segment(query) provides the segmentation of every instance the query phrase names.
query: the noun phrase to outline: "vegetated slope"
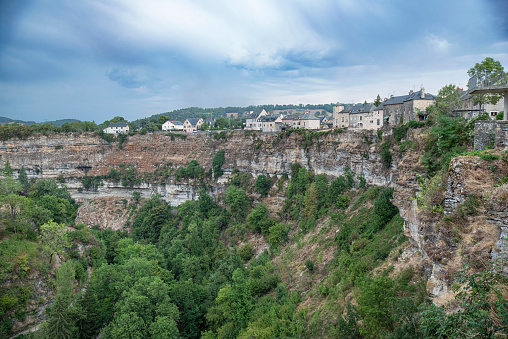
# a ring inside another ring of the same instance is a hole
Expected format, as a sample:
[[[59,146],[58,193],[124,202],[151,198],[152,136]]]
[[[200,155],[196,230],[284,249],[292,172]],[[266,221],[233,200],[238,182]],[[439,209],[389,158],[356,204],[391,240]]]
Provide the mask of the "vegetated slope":
[[[502,259],[502,243],[496,245],[500,233],[492,230],[506,222],[506,152],[498,151],[466,154],[454,158],[449,150],[468,147],[467,143],[433,145],[429,140],[446,132],[446,121],[435,129],[422,129],[422,125],[406,126],[372,147],[380,147],[384,167],[398,166],[395,188],[367,186],[366,177],[347,168],[336,179],[315,173],[297,162],[290,165],[291,176],[255,176],[235,169],[224,193],[215,198],[207,194],[205,181],[194,181],[203,187],[197,200],[187,202],[175,209],[156,196],[138,201],[134,199],[115,205],[119,215],[128,215],[130,232],[94,231],[101,244],[91,255],[92,274],[84,293],[68,293],[72,274],[64,264],[54,304],[39,334],[94,337],[100,332],[106,337],[155,337],[163,333],[188,337],[353,337],[383,337],[490,336],[503,329],[508,314],[502,292],[504,277],[489,269],[481,257],[490,252]],[[202,178],[208,170],[196,162],[176,170],[183,176]],[[465,289],[454,299],[449,292],[453,282]],[[440,305],[449,302],[445,308],[435,306],[425,299],[428,292]],[[460,272],[460,263],[468,263],[472,269]],[[59,326],[56,319],[65,319],[65,326]],[[497,184],[492,194],[484,193]]]

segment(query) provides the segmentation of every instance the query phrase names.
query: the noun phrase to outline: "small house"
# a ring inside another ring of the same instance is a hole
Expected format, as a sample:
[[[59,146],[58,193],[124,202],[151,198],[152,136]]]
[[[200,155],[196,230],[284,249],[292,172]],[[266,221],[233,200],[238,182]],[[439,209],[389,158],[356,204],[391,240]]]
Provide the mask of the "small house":
[[[167,120],[162,126],[162,131],[177,130],[183,130],[183,123],[179,121],[171,121]]]
[[[107,134],[116,134],[129,133],[129,125],[125,122],[121,122],[123,123],[109,123],[108,127],[102,131]]]

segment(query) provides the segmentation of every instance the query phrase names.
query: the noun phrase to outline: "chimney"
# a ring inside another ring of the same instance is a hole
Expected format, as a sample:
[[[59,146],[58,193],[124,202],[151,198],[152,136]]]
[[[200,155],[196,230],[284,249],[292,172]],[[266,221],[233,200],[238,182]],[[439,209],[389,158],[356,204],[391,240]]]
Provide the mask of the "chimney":
[[[393,98],[394,97],[393,93],[391,96],[390,94],[390,98]]]
[[[409,95],[412,95],[413,94],[413,90],[410,90],[409,93]]]
[[[424,99],[425,97],[425,90],[422,86],[420,93],[421,91],[421,99]]]

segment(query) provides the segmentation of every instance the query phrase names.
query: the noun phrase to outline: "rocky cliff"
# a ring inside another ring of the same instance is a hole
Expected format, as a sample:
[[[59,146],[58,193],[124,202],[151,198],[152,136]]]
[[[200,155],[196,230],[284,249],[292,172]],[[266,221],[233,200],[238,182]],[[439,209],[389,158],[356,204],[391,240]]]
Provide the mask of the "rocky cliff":
[[[228,174],[235,168],[255,175],[262,174],[277,175],[290,174],[290,164],[299,163],[318,174],[323,173],[332,176],[342,175],[348,166],[355,174],[363,173],[370,185],[385,185],[391,182],[392,172],[385,170],[379,161],[379,152],[374,143],[375,137],[372,132],[363,132],[345,131],[338,133],[315,134],[313,138],[306,138],[296,132],[288,136],[281,134],[252,133],[237,131],[227,134],[225,139],[209,132],[190,134],[184,139],[176,137],[170,133],[158,133],[132,136],[121,146],[117,143],[109,144],[92,134],[75,134],[37,135],[25,140],[15,140],[4,142],[0,146],[0,161],[2,165],[8,160],[15,171],[24,165],[30,177],[41,178],[56,178],[61,174],[74,197],[79,198],[93,197],[97,193],[77,192],[80,185],[79,178],[85,175],[107,175],[111,169],[117,169],[123,166],[134,168],[141,174],[153,173],[162,168],[175,168],[184,166],[192,160],[196,160],[206,169],[211,168],[213,158],[217,151],[225,150],[225,163],[222,168]],[[167,181],[159,182],[149,181],[128,190],[119,184],[108,182],[97,191],[99,195],[130,196],[132,189],[139,190],[145,197],[157,192],[174,205],[193,197],[194,191],[170,177]]]
[[[465,263],[480,270],[488,265],[490,260],[495,260],[505,269],[508,221],[508,188],[506,184],[494,187],[508,172],[507,155],[499,151],[495,160],[484,160],[478,157],[458,157],[453,159],[448,174],[443,179],[440,195],[444,197],[443,211],[430,211],[419,204],[418,197],[430,183],[423,181],[424,170],[420,160],[420,151],[424,145],[425,133],[418,129],[410,137],[417,146],[413,152],[401,153],[394,151],[394,160],[390,169],[386,169],[380,160],[380,146],[374,133],[366,131],[332,131],[325,133],[264,134],[240,131],[231,132],[225,135],[206,132],[187,135],[185,139],[167,132],[132,136],[121,146],[117,143],[109,144],[92,134],[35,136],[23,141],[16,140],[4,142],[0,146],[1,166],[8,160],[17,171],[23,164],[33,178],[55,178],[62,174],[73,196],[85,203],[78,213],[78,221],[110,227],[119,228],[128,218],[127,213],[112,215],[119,205],[136,190],[146,197],[157,192],[174,206],[197,196],[197,189],[190,183],[176,181],[173,170],[196,159],[206,170],[211,168],[213,158],[218,150],[225,150],[224,178],[214,186],[215,194],[220,194],[228,177],[234,168],[256,175],[260,174],[277,175],[290,174],[291,163],[298,163],[315,172],[335,176],[343,174],[348,166],[356,175],[363,173],[369,185],[391,185],[396,191],[394,201],[405,221],[404,231],[411,244],[400,257],[400,261],[411,261],[424,270],[428,278],[427,288],[437,304],[445,304],[454,297],[449,285]],[[135,168],[145,178],[145,182],[130,188],[108,181],[95,192],[81,191],[81,176],[106,175],[109,171],[121,167]],[[152,180],[150,174],[162,170],[172,172],[163,180]]]

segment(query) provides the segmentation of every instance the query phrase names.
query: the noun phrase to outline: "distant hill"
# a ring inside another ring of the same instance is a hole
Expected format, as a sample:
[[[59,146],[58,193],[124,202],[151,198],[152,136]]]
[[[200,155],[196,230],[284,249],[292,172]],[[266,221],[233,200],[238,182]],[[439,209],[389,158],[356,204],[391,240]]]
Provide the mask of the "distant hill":
[[[34,124],[38,124],[36,122],[32,121],[26,121],[13,119],[5,117],[0,117],[0,123],[18,123],[30,125]],[[65,123],[67,122],[69,123],[73,121],[77,121],[77,119],[59,119],[61,120],[49,121],[43,123],[49,123],[55,126],[61,126]]]
[[[37,122],[31,121],[25,121],[12,119],[5,117],[0,117],[0,123],[15,123],[30,124],[34,124]]]
[[[270,112],[276,111],[297,109],[306,110],[320,110],[332,113],[333,109],[333,104],[323,104],[313,105],[309,104],[305,105],[293,105],[289,104],[287,105],[263,105],[240,107],[226,107],[210,108],[192,107],[175,110],[174,111],[156,114],[149,117],[135,120],[131,123],[136,124],[141,124],[149,122],[157,122],[160,115],[164,115],[171,120],[179,120],[183,122],[186,118],[196,118],[201,116],[206,113],[213,113],[213,118],[225,117],[226,113],[237,112],[240,117],[244,111],[254,111],[255,113],[259,113],[264,109]]]

